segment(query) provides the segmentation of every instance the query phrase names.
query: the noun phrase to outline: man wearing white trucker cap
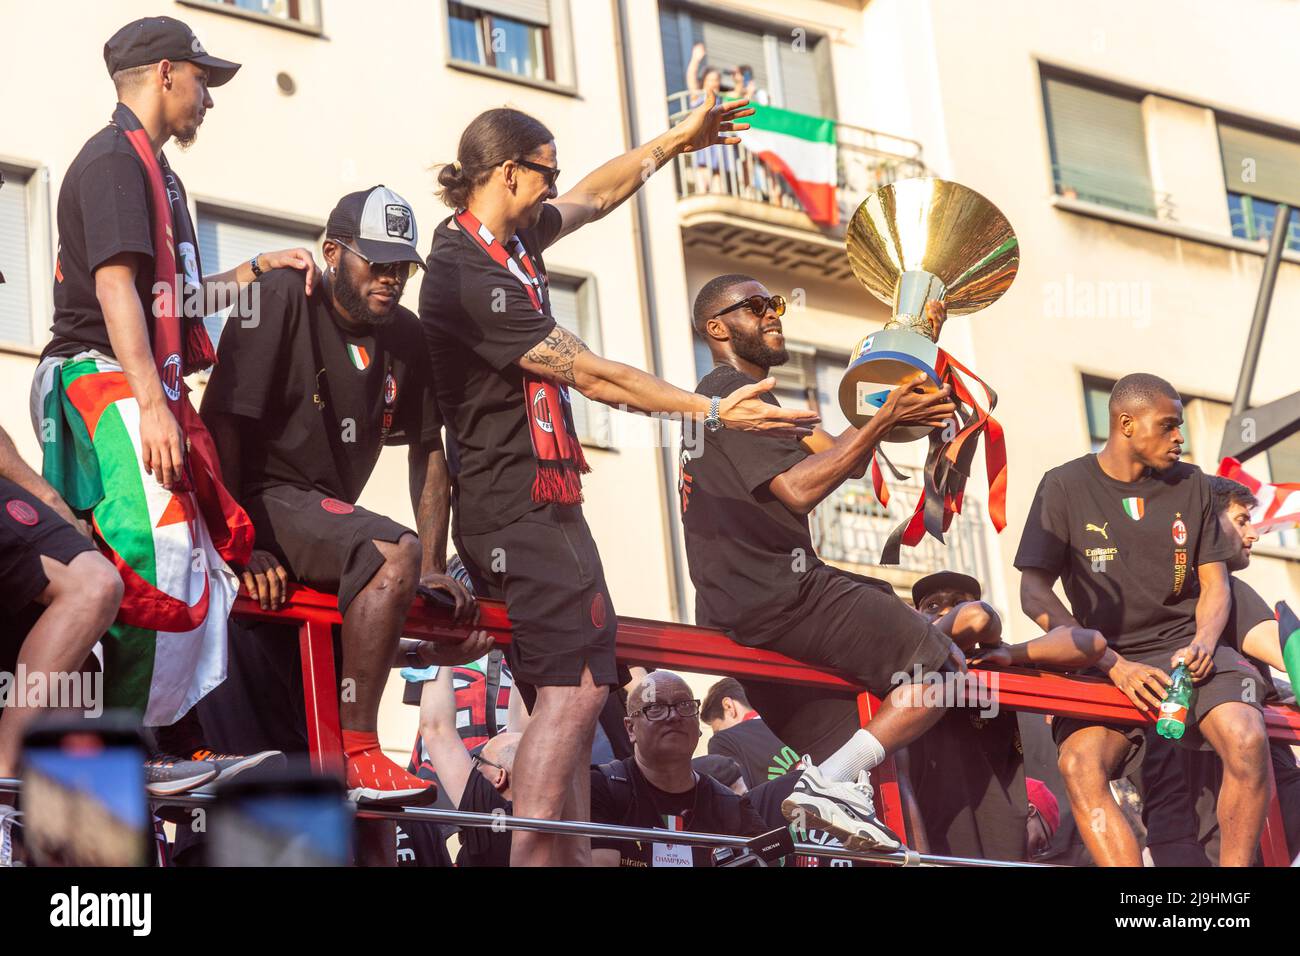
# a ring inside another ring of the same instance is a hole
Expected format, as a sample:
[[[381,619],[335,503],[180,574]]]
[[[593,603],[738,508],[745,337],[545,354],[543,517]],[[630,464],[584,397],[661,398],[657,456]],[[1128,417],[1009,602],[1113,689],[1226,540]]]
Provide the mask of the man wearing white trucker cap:
[[[352,798],[385,803],[421,803],[437,796],[432,783],[410,774],[381,753],[377,733],[377,711],[405,618],[419,584],[449,593],[459,620],[474,616],[473,598],[444,572],[449,495],[439,416],[420,325],[415,316],[398,304],[407,281],[420,264],[415,218],[408,202],[382,185],[344,196],[329,216],[323,253],[327,266],[322,284],[309,295],[291,269],[262,274],[255,312],[229,318],[201,410],[216,440],[227,484],[250,515],[256,532],[256,549],[244,573],[245,586],[270,610],[281,606],[288,578],[337,595],[342,625],[342,675],[356,690],[343,696],[340,712],[349,791]],[[385,445],[407,444],[412,501],[419,533],[355,505]]]

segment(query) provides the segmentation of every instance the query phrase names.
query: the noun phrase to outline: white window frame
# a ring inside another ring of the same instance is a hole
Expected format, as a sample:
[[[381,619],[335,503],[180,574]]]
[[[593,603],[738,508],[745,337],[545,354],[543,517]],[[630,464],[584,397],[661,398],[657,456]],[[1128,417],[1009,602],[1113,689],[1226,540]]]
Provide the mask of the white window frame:
[[[576,59],[574,53],[574,38],[569,0],[549,0],[550,24],[545,28],[549,31],[554,74],[554,79],[539,79],[520,75],[497,67],[475,63],[453,57],[452,52],[449,4],[453,0],[440,0],[445,64],[449,68],[571,96],[577,96]],[[472,0],[455,0],[459,5],[483,12]]]
[[[176,0],[181,5],[247,20],[258,23],[316,36],[323,36],[322,8],[324,0],[299,0],[300,8],[311,8],[312,18],[293,19],[241,8],[218,0]]]
[[[28,229],[27,254],[31,340],[27,342],[0,341],[0,350],[37,355],[48,340],[53,316],[53,275],[54,247],[50,195],[50,169],[40,163],[0,154],[0,165],[6,174],[4,189],[21,189],[25,194]],[[20,187],[14,178],[15,174],[26,177],[26,182]]]
[[[576,286],[578,321],[578,335],[591,350],[599,354],[603,347],[596,281],[594,274],[577,270],[561,269],[548,269],[548,280],[553,287],[557,282]],[[576,396],[587,403],[588,409],[586,434],[579,434],[580,442],[585,446],[615,451],[609,406],[582,396]],[[575,396],[575,390],[570,388],[571,398]]]

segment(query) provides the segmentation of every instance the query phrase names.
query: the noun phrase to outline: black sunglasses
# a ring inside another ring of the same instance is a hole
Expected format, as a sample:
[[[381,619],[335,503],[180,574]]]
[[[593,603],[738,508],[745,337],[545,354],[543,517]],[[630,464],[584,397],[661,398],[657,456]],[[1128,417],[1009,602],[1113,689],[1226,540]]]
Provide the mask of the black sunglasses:
[[[398,279],[408,279],[415,275],[418,267],[415,262],[404,262],[376,263],[349,245],[336,238],[330,240],[367,263],[374,275],[389,275]]]
[[[517,164],[524,167],[532,170],[540,174],[544,177],[548,187],[553,187],[558,179],[560,172],[559,167],[551,167],[521,159],[516,161]]]
[[[784,314],[786,307],[786,301],[782,295],[775,295],[768,297],[754,295],[742,300],[715,314],[716,317],[735,311],[747,306],[755,316],[760,318],[765,315],[769,307],[779,317]]]
[[[472,763],[477,767],[479,765],[485,765],[508,773],[508,769],[485,758],[480,754],[471,754]]]

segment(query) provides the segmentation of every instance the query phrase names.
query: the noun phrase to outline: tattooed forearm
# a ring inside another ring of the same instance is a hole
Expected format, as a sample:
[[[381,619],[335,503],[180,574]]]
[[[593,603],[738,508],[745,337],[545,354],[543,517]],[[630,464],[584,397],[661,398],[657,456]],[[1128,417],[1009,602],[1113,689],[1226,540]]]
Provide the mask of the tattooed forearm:
[[[571,385],[575,384],[574,365],[578,356],[590,350],[579,338],[561,327],[556,326],[543,341],[531,349],[523,358],[528,362],[544,368],[543,374]]]
[[[660,168],[667,162],[669,158],[665,150],[660,145],[655,145],[652,149],[652,156],[656,170]]]

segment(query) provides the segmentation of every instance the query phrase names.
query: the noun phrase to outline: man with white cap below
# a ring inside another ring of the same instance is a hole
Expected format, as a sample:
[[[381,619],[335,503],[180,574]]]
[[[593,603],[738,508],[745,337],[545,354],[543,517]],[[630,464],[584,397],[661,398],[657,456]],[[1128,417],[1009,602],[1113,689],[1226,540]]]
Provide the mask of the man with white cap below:
[[[417,585],[449,593],[459,620],[474,616],[473,598],[444,572],[449,496],[439,417],[421,329],[416,317],[398,304],[407,281],[420,264],[415,218],[408,202],[382,185],[343,196],[329,217],[322,252],[327,265],[321,285],[308,295],[292,270],[276,269],[260,275],[254,315],[232,313],[220,338],[219,360],[204,397],[202,413],[216,440],[226,482],[251,517],[256,533],[255,551],[244,573],[244,585],[268,609],[282,604],[288,578],[337,595],[342,624],[342,675],[353,682],[340,707],[348,789],[352,798],[385,803],[423,803],[437,796],[432,783],[407,772],[381,753],[376,722],[382,692]],[[419,536],[393,520],[355,505],[385,445],[408,444],[410,488]]]

